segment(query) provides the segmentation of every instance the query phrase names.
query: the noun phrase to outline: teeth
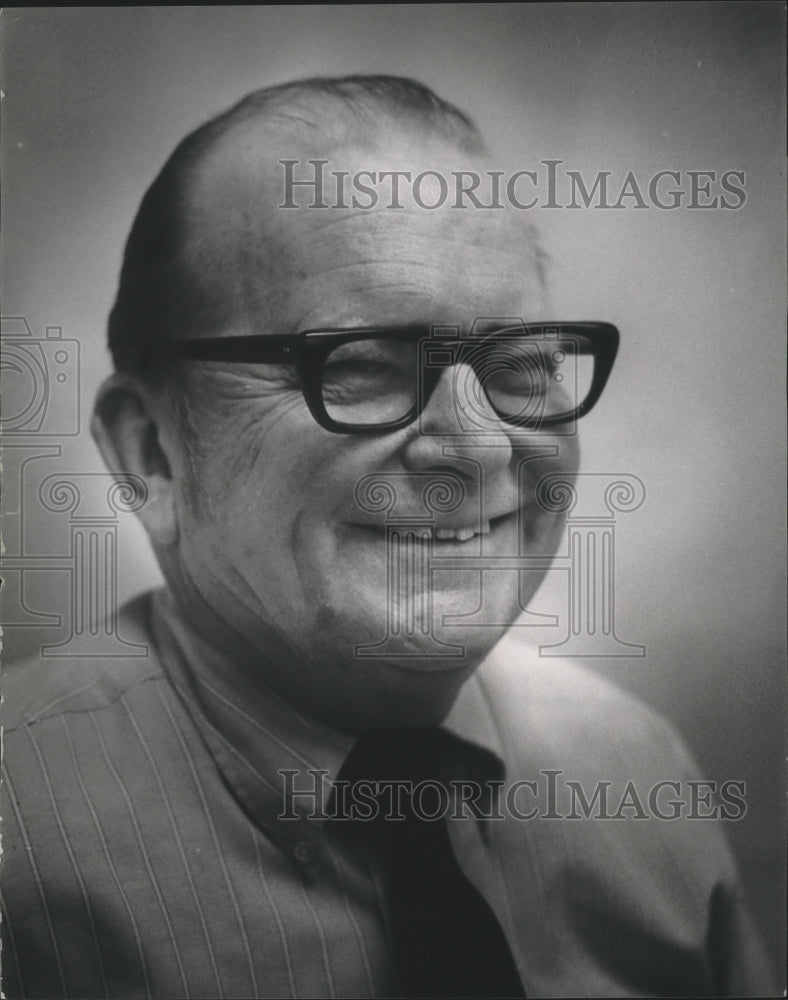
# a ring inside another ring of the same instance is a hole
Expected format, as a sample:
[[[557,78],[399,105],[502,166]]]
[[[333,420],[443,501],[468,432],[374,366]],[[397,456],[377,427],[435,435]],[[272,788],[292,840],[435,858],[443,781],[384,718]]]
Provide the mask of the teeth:
[[[484,521],[478,528],[470,527],[465,527],[456,529],[448,528],[436,528],[435,537],[439,540],[455,540],[464,542],[469,540],[478,534],[490,534],[490,525],[488,521]]]

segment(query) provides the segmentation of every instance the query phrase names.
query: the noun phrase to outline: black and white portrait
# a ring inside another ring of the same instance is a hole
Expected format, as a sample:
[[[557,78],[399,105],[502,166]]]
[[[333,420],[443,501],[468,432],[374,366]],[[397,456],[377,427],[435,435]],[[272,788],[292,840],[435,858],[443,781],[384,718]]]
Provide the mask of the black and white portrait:
[[[782,995],[785,951],[784,646],[785,21],[780,3],[710,3],[6,8],[2,15],[3,535],[0,621],[3,627],[2,990],[7,998],[654,997]]]

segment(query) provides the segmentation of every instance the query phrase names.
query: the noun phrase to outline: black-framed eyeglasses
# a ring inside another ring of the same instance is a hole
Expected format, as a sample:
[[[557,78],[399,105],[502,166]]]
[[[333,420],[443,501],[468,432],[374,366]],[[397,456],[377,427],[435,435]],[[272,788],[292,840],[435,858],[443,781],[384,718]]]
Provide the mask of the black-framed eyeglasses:
[[[447,368],[454,369],[457,391],[465,378],[464,412],[484,416],[488,405],[500,419],[519,428],[538,429],[571,422],[589,412],[598,400],[610,375],[619,344],[618,328],[605,322],[522,323],[471,336],[445,335],[446,328],[425,325],[343,329],[313,329],[298,333],[190,339],[173,343],[174,357],[195,361],[295,366],[309,411],[322,427],[335,433],[380,433],[406,426],[419,417]]]

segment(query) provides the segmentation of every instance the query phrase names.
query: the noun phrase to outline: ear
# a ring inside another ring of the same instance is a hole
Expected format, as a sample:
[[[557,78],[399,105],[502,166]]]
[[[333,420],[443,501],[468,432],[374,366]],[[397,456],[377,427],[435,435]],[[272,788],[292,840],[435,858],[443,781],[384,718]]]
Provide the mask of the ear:
[[[164,446],[165,435],[161,433],[161,406],[156,406],[149,392],[133,377],[116,373],[106,380],[99,390],[91,424],[92,434],[110,471],[117,475],[132,473],[144,480],[148,488],[148,496],[138,514],[153,543],[159,545],[174,545],[178,539],[178,521],[171,461]]]

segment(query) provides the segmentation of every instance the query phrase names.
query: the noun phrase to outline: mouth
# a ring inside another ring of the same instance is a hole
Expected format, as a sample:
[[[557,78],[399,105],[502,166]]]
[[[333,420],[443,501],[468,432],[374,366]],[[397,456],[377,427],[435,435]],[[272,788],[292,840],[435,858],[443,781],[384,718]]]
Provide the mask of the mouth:
[[[485,521],[478,525],[458,527],[437,527],[435,530],[435,539],[442,541],[451,541],[466,542],[477,536],[490,534],[491,526],[489,521]]]
[[[486,520],[472,524],[450,525],[443,524],[439,525],[421,524],[414,523],[412,527],[418,534],[430,527],[434,528],[433,539],[434,543],[441,543],[453,545],[464,545],[481,536],[494,535],[497,530],[516,521],[518,514],[518,510],[514,510]],[[356,522],[352,527],[379,538],[385,535],[385,525],[380,523]]]

